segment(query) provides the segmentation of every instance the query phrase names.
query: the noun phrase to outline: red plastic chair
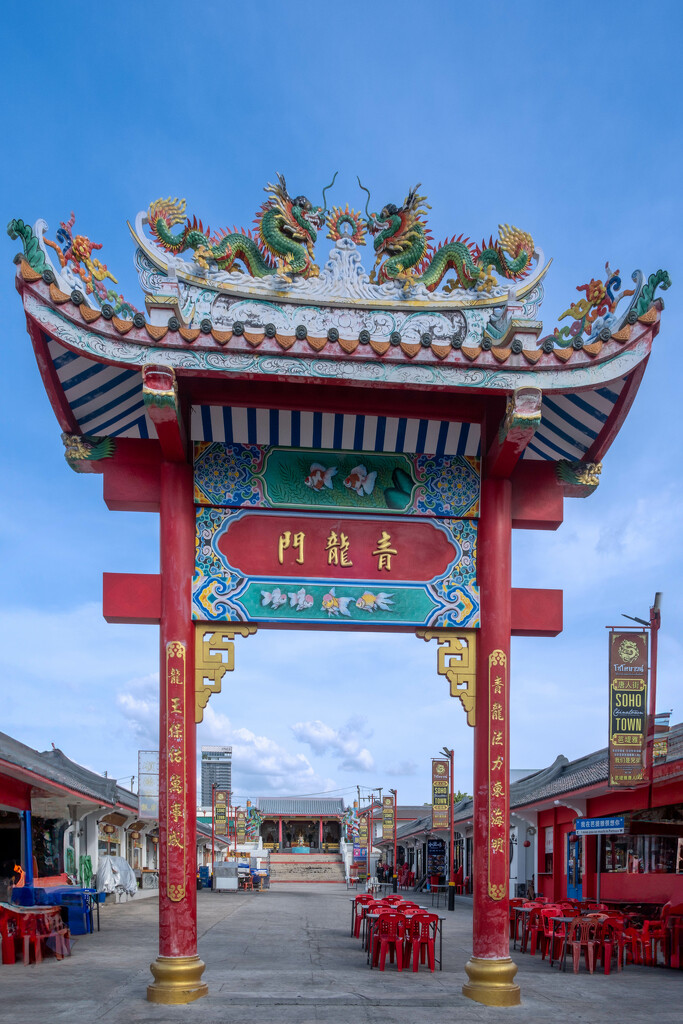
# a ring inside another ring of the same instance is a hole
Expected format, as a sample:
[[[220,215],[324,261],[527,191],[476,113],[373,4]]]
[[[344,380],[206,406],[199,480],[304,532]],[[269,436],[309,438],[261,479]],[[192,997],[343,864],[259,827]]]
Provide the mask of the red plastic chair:
[[[617,916],[605,918],[602,923],[601,946],[600,950],[604,972],[608,976],[611,971],[612,954],[616,952],[617,971],[621,971],[626,964],[627,954],[630,946],[632,962],[639,962],[634,956],[638,956],[633,943],[636,934],[634,929],[630,929],[631,935],[627,934],[624,919]]]
[[[578,917],[570,924],[565,951],[570,945],[572,950],[574,973],[578,973],[582,948],[585,954],[586,964],[591,974],[594,972],[595,952],[600,943],[600,924],[595,918]]]
[[[439,920],[438,915],[425,912],[423,913],[415,914],[407,924],[405,940],[405,967],[409,965],[412,952],[414,973],[418,971],[418,960],[424,965],[426,955],[431,973],[435,971],[435,942]]]
[[[373,937],[373,947],[371,952],[372,962],[376,967],[379,962],[379,970],[384,971],[387,952],[389,952],[390,962],[393,963],[395,953],[396,958],[397,970],[402,972],[403,958],[403,944],[405,933],[405,918],[400,914],[392,912],[386,912],[381,914],[377,922]]]
[[[681,954],[683,950],[683,903],[674,904],[668,903],[663,908],[662,915],[667,932],[668,960],[669,966],[675,969],[680,969],[681,963]]]
[[[368,908],[370,906],[375,902],[372,897],[368,895],[364,898],[360,897],[356,897],[356,912],[354,926],[354,937],[359,939],[363,919]]]
[[[664,918],[657,920],[644,920],[640,934],[644,952],[645,962],[648,966],[657,966],[660,948],[665,963],[668,967],[668,951],[668,936]]]
[[[1,960],[2,964],[12,964],[16,963],[15,937],[19,934],[16,921],[16,916],[0,908],[0,938]]]
[[[39,921],[39,915],[32,913],[26,913],[19,916],[18,924],[20,941],[23,945],[23,961],[25,965],[30,963],[31,947],[33,947],[33,957],[36,964],[42,962],[42,935],[38,927]]]
[[[514,938],[515,919],[514,908],[520,906],[525,902],[523,898],[513,898],[509,900],[509,936],[511,940]],[[456,894],[458,889],[458,884],[456,881]]]
[[[573,908],[549,905],[544,905],[540,909],[543,933],[542,952],[542,959],[545,959],[546,953],[550,952],[550,963],[561,958],[567,937],[566,924],[555,925],[554,934],[555,948],[551,950],[550,946],[553,939],[553,917],[560,917],[579,916],[578,911],[574,912]],[[557,951],[558,945],[561,951],[558,957]]]
[[[515,942],[519,939],[521,940],[521,946],[522,952],[526,950],[525,938],[526,934],[526,925],[528,922],[528,915],[525,921],[524,915],[515,915],[513,910],[511,915],[513,922],[513,930],[511,936]],[[534,901],[523,901],[518,905],[525,909],[535,908],[539,905]],[[522,932],[521,936],[517,935],[517,928],[521,926]]]
[[[522,942],[522,951],[526,952],[528,945],[530,954],[534,957],[538,945],[543,943],[543,921],[540,907],[534,907],[529,914],[527,919]]]

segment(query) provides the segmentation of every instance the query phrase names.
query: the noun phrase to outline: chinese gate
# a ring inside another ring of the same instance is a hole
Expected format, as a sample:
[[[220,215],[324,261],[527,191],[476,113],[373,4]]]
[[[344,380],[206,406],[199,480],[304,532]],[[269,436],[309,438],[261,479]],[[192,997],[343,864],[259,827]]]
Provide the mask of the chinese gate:
[[[460,240],[428,248],[424,199],[413,189],[400,207],[389,203],[378,214],[325,206],[291,195],[280,176],[258,215],[259,239],[239,231],[210,237],[185,217],[183,201],[159,200],[135,220],[136,261],[147,314],[106,288],[107,268],[90,259],[91,243],[65,223],[54,242],[44,225],[12,221],[8,232],[24,244],[16,275],[42,379],[64,435],[67,462],[78,472],[100,472],[109,509],[150,511],[160,515],[160,573],[104,575],[104,614],[109,621],[160,625],[160,846],[159,949],[147,998],[160,1003],[188,1002],[208,992],[197,950],[195,869],[196,724],[236,658],[236,642],[265,627],[411,631],[436,645],[436,672],[446,678],[474,730],[474,926],[464,994],[487,1005],[511,1005],[520,1001],[508,939],[510,636],[552,636],[562,629],[562,592],[512,587],[511,530],[558,528],[565,496],[588,496],[597,486],[602,460],[635,396],[660,320],[656,287],[668,287],[667,273],[634,274],[635,288],[623,288],[618,273],[579,287],[586,296],[562,313],[563,326],[544,336],[539,316],[546,265],[528,233],[503,225],[498,239],[482,249]],[[315,232],[325,224],[334,245],[322,270],[314,263]],[[371,234],[376,260],[371,275],[364,271],[360,252]]]

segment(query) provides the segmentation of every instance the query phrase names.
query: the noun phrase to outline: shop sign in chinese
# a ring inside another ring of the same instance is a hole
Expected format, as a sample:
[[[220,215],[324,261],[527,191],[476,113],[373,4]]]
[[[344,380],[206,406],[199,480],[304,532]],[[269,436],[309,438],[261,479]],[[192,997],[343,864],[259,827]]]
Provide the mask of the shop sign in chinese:
[[[432,759],[432,829],[446,829],[450,827],[449,808],[449,761]]]
[[[228,834],[228,828],[227,813],[229,790],[214,790],[214,831],[216,835],[224,836]]]
[[[359,844],[354,843],[353,848],[353,860],[367,860],[367,846],[363,846]]]
[[[507,737],[508,733],[506,720],[507,708],[508,666],[506,653],[501,650],[495,650],[489,655],[488,676],[489,702],[489,768],[488,791],[488,896],[495,900],[502,900],[507,893],[507,872],[509,857],[508,793],[509,767],[507,753]]]
[[[241,809],[236,810],[236,841],[239,845],[245,843],[247,818],[246,810]]]
[[[393,841],[394,837],[395,821],[394,800],[393,796],[384,796],[382,806],[382,839]]]
[[[138,750],[138,818],[152,820],[159,820],[159,750]]]
[[[476,518],[479,513],[480,471],[478,457],[451,455],[413,455],[401,453],[302,448],[196,441],[194,449],[195,504],[244,508],[325,510],[367,514]]]
[[[394,627],[428,626],[479,626],[479,595],[476,580],[476,521],[464,519],[381,518],[360,515],[346,518],[321,514],[300,514],[198,507],[192,615],[195,620],[338,625],[366,629]]]
[[[645,782],[647,778],[646,757],[647,716],[648,640],[647,633],[619,631],[609,631],[609,783],[610,787],[629,786]]]
[[[166,888],[169,899],[175,903],[185,898],[186,866],[185,862],[187,846],[185,830],[186,813],[185,808],[187,789],[186,770],[185,705],[186,675],[186,647],[181,641],[171,641],[166,644],[166,703],[167,707],[166,726],[166,762],[165,766],[167,802],[166,813]]]
[[[624,834],[625,820],[623,816],[616,817],[588,818],[577,818],[575,822],[575,831],[579,834]]]
[[[661,736],[654,739],[653,750],[653,758],[655,762],[667,760],[668,752],[668,736]]]

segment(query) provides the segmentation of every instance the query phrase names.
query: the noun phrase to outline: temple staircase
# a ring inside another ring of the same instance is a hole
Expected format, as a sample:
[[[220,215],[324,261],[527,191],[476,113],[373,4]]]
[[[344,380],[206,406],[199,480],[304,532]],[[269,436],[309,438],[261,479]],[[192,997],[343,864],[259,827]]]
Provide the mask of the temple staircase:
[[[345,876],[343,860],[339,853],[318,853],[300,854],[288,852],[271,851],[270,858],[270,878],[271,884],[284,883],[345,883]]]

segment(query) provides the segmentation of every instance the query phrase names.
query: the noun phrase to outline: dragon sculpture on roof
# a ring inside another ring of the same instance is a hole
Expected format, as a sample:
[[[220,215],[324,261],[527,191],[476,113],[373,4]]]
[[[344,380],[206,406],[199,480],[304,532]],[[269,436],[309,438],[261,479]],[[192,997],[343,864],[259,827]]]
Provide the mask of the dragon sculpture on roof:
[[[206,270],[212,262],[221,271],[241,270],[240,263],[251,277],[261,278],[277,274],[307,278],[319,276],[319,269],[314,260],[314,247],[319,229],[326,223],[325,193],[334,181],[323,190],[323,206],[316,206],[305,196],[290,197],[284,177],[278,173],[276,185],[269,183],[264,190],[269,196],[257,213],[254,232],[235,229],[231,232],[223,230],[213,235],[194,217],[191,221],[185,214],[186,204],[184,199],[158,199],[150,205],[147,216],[151,232],[161,247],[175,255],[192,249],[195,262]],[[183,223],[183,230],[175,234],[170,229]]]
[[[455,271],[456,279],[448,282],[444,290],[448,292],[456,288],[488,291],[495,284],[494,271],[504,278],[518,280],[528,273],[534,251],[534,242],[529,234],[509,225],[499,225],[499,239],[476,246],[461,235],[436,247],[432,243],[426,220],[426,196],[419,195],[420,184],[411,189],[400,207],[392,203],[386,204],[379,214],[368,212],[370,193],[359,181],[359,185],[368,195],[366,209],[368,230],[374,236],[375,264],[370,279],[380,284],[392,280],[402,282],[406,288],[421,283],[431,292],[439,286],[448,271]]]

